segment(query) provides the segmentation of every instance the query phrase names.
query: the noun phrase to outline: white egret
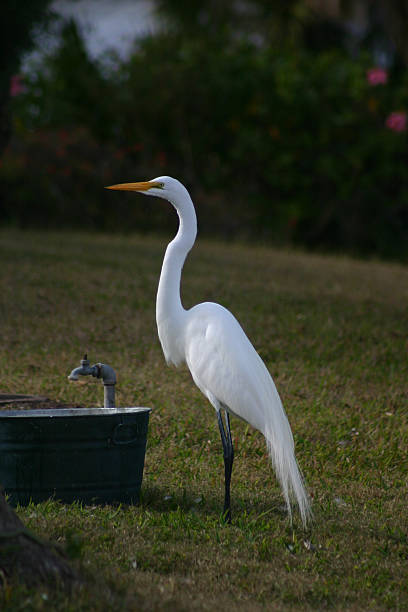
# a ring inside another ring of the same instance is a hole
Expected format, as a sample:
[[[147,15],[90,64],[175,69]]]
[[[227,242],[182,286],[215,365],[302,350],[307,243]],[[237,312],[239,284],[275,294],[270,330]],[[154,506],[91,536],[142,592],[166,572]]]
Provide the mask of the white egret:
[[[186,362],[195,383],[216,410],[224,454],[225,478],[225,493],[224,514],[226,521],[231,522],[230,485],[234,455],[229,414],[239,417],[263,433],[266,439],[268,450],[291,517],[291,497],[296,499],[304,526],[311,516],[310,503],[295,456],[292,432],[277,390],[269,372],[236,319],[230,312],[219,304],[207,302],[199,304],[187,310],[182,305],[180,294],[180,284],[182,268],[188,253],[194,245],[197,232],[197,223],[194,205],[186,188],[176,179],[164,176],[146,182],[126,183],[110,186],[112,190],[133,191],[166,199],[173,205],[179,215],[179,226],[177,234],[167,247],[160,276],[156,305],[156,315],[158,334],[167,363],[177,366]],[[225,412],[225,428],[221,413]]]

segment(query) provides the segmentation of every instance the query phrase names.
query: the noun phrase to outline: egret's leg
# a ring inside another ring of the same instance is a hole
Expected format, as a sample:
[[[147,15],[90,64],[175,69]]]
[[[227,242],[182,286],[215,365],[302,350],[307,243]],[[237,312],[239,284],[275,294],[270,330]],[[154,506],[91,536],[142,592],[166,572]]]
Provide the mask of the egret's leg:
[[[230,494],[230,486],[234,456],[234,451],[231,433],[230,424],[230,420],[229,413],[225,410],[225,416],[227,431],[228,462],[225,464],[225,468],[226,490],[225,495],[224,514],[227,509],[227,514],[226,514],[228,522],[231,522]]]
[[[234,453],[230,425],[229,415],[227,411],[225,411],[225,416],[227,431],[226,435],[220,409],[217,413],[219,428],[223,447],[225,474],[225,490],[224,511],[224,515],[226,522],[231,523],[230,485],[234,455]]]

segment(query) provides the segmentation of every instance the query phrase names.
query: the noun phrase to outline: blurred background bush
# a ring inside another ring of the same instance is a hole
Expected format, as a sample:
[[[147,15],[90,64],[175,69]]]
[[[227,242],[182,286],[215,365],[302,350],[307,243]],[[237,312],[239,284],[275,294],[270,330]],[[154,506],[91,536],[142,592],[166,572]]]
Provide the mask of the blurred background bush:
[[[201,235],[405,259],[408,255],[408,202],[407,129],[408,91],[406,26],[408,12],[405,2],[364,2],[239,0],[158,0],[154,3],[160,25],[151,34],[136,38],[131,53],[125,58],[109,53],[95,59],[88,52],[81,30],[72,18],[62,25],[57,46],[19,71],[19,62],[35,38],[34,25],[49,23],[51,3],[32,0],[33,11],[18,20],[16,4],[6,3],[18,30],[26,30],[19,44],[6,46],[15,33],[3,24],[3,54],[6,59],[1,82],[2,126],[11,125],[11,131],[0,143],[3,150],[0,169],[1,224],[23,227],[45,227],[148,232],[176,223],[168,206],[121,194],[120,199],[103,190],[103,185],[170,174],[180,179],[190,190],[198,209]]]

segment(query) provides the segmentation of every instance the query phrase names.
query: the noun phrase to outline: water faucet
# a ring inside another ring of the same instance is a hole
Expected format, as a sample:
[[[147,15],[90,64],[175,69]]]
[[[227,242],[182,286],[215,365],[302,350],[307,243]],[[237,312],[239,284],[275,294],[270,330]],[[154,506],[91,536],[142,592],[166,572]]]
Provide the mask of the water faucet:
[[[69,380],[74,381],[79,380],[79,376],[85,376],[90,375],[96,378],[102,379],[104,387],[104,407],[106,408],[115,407],[115,394],[116,374],[112,367],[106,364],[98,363],[91,366],[86,354],[85,354],[80,366],[72,370],[68,378]]]
[[[90,368],[90,363],[88,359],[86,353],[81,361],[81,366],[76,368],[72,370],[69,376],[68,375],[69,380],[75,381],[79,380],[79,376],[91,375],[97,377],[96,369],[95,365]]]

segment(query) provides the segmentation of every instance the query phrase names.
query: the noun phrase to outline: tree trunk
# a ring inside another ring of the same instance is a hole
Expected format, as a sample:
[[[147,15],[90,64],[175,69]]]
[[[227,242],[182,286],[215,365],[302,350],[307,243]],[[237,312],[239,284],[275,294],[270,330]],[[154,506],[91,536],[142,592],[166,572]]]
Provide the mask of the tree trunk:
[[[0,573],[7,578],[15,578],[31,587],[38,584],[46,584],[50,586],[60,586],[68,588],[80,581],[79,576],[70,566],[58,546],[50,542],[43,540],[27,529],[17,515],[7,503],[2,490],[0,488]]]

